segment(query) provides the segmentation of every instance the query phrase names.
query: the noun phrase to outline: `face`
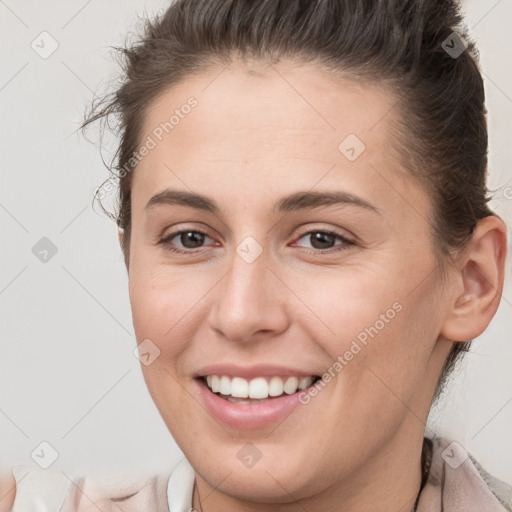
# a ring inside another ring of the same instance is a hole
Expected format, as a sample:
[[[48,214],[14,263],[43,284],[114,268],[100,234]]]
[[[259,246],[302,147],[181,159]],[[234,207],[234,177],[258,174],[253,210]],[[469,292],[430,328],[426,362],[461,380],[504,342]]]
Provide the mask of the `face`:
[[[436,260],[428,223],[431,207],[428,195],[399,164],[391,134],[395,98],[374,85],[360,84],[329,75],[312,66],[232,64],[191,77],[161,94],[147,109],[141,141],[149,148],[136,168],[132,187],[132,226],[129,269],[130,295],[136,336],[152,354],[142,367],[149,390],[172,435],[197,472],[198,479],[228,496],[271,503],[326,493],[340,482],[359,482],[383,461],[385,453],[405,440],[422,439],[428,409],[447,349],[438,338],[447,301],[435,269]]]

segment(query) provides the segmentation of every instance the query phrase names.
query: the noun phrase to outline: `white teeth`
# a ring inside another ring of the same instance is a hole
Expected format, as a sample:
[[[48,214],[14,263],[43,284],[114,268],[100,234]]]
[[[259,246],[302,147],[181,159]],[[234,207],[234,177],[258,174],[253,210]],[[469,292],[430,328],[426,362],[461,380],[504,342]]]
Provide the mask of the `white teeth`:
[[[271,396],[279,396],[283,394],[283,380],[279,377],[272,377],[270,380],[269,384],[268,395]]]
[[[220,377],[215,375],[211,376],[211,388],[213,392],[219,392],[220,386]]]
[[[298,387],[298,382],[299,382],[297,377],[289,377],[286,381],[283,387],[285,393],[290,394],[292,394],[296,392]]]
[[[231,381],[231,389],[230,393],[225,394],[231,394],[232,397],[247,398],[249,395],[249,384],[247,380],[243,378],[238,377],[234,377]],[[228,379],[230,377],[224,377]]]
[[[304,389],[312,384],[313,378],[311,377],[301,377],[299,380],[298,389],[300,390]]]
[[[254,378],[249,383],[249,398],[263,399],[268,397],[268,390],[269,386],[265,378]]]
[[[220,379],[219,392],[222,394],[227,395],[231,394],[231,382],[229,377],[225,376],[221,376]]]
[[[206,378],[207,385],[213,392],[239,399],[248,399],[250,400],[229,400],[238,403],[252,403],[250,399],[258,399],[263,401],[269,397],[277,397],[286,394],[292,394],[311,385],[314,379],[312,376],[300,377],[291,376],[284,379],[276,375],[268,380],[264,377],[257,377],[249,381],[245,378],[214,375],[208,375]]]

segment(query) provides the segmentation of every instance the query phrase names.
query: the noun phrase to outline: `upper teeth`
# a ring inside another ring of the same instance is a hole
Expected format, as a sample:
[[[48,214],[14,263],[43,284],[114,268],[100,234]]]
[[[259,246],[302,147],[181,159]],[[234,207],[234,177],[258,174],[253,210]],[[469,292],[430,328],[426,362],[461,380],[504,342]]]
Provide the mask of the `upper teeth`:
[[[219,392],[224,395],[231,395],[232,397],[264,399],[271,395],[273,397],[282,395],[283,393],[292,394],[311,385],[314,379],[314,376],[300,377],[291,376],[283,378],[276,376],[272,377],[268,380],[264,377],[259,377],[249,380],[239,377],[234,377],[214,375],[208,375],[206,379],[208,387],[215,393]]]

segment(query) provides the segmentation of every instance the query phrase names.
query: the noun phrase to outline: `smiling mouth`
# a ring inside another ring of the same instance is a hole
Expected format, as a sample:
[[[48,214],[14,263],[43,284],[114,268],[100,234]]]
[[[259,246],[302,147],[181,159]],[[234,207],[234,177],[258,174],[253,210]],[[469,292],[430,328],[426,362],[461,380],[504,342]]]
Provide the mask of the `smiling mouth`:
[[[233,377],[222,375],[207,375],[199,378],[208,388],[211,392],[224,399],[232,403],[245,404],[263,403],[272,400],[304,390],[319,380],[321,376],[304,376],[300,377],[290,376],[282,377],[278,376],[268,377],[257,377],[249,380],[242,377]]]

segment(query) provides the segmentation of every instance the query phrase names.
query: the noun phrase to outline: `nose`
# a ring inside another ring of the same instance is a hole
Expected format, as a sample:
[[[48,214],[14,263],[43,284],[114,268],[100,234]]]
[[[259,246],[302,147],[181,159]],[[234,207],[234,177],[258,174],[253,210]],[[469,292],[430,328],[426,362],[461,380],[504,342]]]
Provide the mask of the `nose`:
[[[285,287],[276,275],[277,271],[268,267],[272,264],[264,251],[257,259],[249,263],[236,253],[233,255],[231,268],[215,288],[215,292],[211,297],[211,306],[209,316],[209,325],[226,339],[234,342],[247,344],[263,338],[268,339],[278,335],[286,330],[289,324],[289,316],[287,312],[287,298]]]

